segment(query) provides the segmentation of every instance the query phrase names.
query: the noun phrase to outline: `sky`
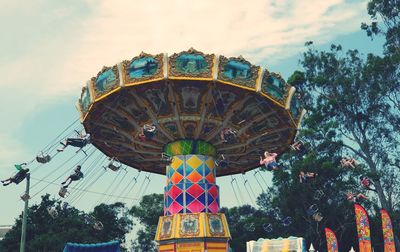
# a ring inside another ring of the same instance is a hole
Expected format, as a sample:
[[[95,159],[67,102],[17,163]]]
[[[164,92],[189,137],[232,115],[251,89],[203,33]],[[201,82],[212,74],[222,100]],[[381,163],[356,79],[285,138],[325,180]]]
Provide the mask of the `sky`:
[[[360,28],[360,23],[368,21],[365,0],[259,0],[247,1],[229,0],[211,1],[155,0],[151,1],[137,0],[106,1],[82,0],[60,1],[43,0],[29,1],[0,1],[0,28],[2,35],[0,42],[0,87],[2,91],[0,95],[0,178],[6,178],[14,173],[13,164],[31,160],[49,143],[54,142],[57,135],[78,118],[75,104],[86,81],[97,74],[103,66],[110,66],[138,55],[142,51],[154,54],[162,52],[170,54],[193,48],[204,52],[233,56],[241,55],[252,63],[282,74],[286,80],[293,71],[302,69],[298,63],[306,41],[314,41],[315,48],[325,50],[333,43],[341,43],[345,49],[357,48],[364,53],[381,53],[382,41],[378,40],[371,41]],[[31,204],[38,202],[42,193],[49,193],[56,196],[61,181],[74,167],[72,162],[58,168],[65,160],[75,154],[70,149],[59,155],[50,163],[37,168],[32,172],[33,193],[39,193],[32,199]],[[24,207],[19,198],[25,186],[22,182],[17,186],[0,187],[0,198],[3,204],[0,210],[0,225],[12,224]],[[252,171],[244,176],[238,175],[233,183],[242,195],[245,203],[254,204],[243,186],[244,179],[250,180],[256,195],[271,184],[271,175],[266,173],[262,175],[266,185],[259,186]],[[231,176],[216,180],[220,186],[221,205],[231,207],[243,203],[237,201],[231,187]],[[98,194],[87,193],[73,205],[83,210],[90,210],[95,203],[102,200]],[[108,172],[90,189],[101,193],[119,175]],[[161,193],[164,182],[164,176],[153,175],[146,193]],[[139,184],[131,193],[130,198],[139,196]],[[37,179],[44,179],[55,184],[36,184]],[[126,178],[136,176],[136,171],[128,169]],[[84,154],[78,153],[74,160],[82,158]],[[121,182],[122,186],[115,191],[116,196],[125,184]],[[128,205],[137,202],[127,198]]]

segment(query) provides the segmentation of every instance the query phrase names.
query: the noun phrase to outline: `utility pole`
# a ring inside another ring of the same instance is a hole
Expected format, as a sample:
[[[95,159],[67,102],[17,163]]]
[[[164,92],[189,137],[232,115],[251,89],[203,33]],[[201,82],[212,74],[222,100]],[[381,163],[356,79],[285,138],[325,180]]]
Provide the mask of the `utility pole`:
[[[26,186],[26,190],[24,196],[23,194],[23,199],[25,202],[24,210],[23,213],[22,228],[20,246],[20,252],[25,252],[25,251],[26,231],[28,210],[28,206],[30,195],[29,197],[30,179],[30,174],[28,173],[26,177],[26,182],[27,180]]]

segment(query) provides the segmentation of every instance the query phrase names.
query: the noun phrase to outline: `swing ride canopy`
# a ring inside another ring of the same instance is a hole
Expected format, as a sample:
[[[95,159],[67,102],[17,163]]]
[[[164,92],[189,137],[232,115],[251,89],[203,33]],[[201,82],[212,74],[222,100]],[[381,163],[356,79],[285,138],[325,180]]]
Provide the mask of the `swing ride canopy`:
[[[227,57],[204,53],[192,49],[168,56],[163,54],[150,55],[145,53],[110,67],[105,67],[83,87],[80,99],[77,104],[85,130],[91,135],[92,143],[105,154],[118,160],[122,163],[140,170],[161,174],[165,174],[165,165],[160,162],[161,153],[172,155],[198,154],[212,156],[216,159],[222,154],[228,163],[228,167],[217,169],[217,176],[240,173],[259,167],[259,157],[265,151],[281,153],[286,150],[293,140],[304,113],[299,96],[293,94],[295,90],[284,81],[279,74],[273,73],[252,64],[241,57]],[[145,123],[156,125],[156,134],[151,140],[143,140],[139,136]],[[234,129],[238,134],[234,143],[224,143],[219,134],[226,128]]]

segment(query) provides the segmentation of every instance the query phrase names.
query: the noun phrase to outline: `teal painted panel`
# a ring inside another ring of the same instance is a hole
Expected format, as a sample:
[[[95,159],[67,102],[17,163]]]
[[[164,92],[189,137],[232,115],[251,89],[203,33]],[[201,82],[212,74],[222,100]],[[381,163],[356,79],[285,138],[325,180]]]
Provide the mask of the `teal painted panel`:
[[[208,64],[206,60],[202,55],[187,54],[183,54],[179,56],[178,56],[176,60],[176,69],[178,72],[185,73],[203,73],[208,71]]]
[[[95,82],[96,89],[97,91],[102,93],[111,89],[114,84],[115,86],[116,76],[112,69],[108,69],[99,75]]]
[[[223,73],[226,78],[233,79],[240,79],[247,80],[251,79],[251,66],[247,64],[234,60],[230,60],[225,64]]]
[[[133,79],[139,79],[144,77],[148,77],[154,75],[157,71],[159,63],[157,61],[154,57],[142,57],[144,58],[137,59],[131,62],[128,69],[129,77]]]

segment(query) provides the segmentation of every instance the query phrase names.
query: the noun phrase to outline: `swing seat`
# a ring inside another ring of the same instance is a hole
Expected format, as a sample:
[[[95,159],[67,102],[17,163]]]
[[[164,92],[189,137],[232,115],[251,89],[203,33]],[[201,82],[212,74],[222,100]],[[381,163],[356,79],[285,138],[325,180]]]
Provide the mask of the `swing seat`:
[[[312,216],[315,221],[319,222],[323,219],[323,215],[322,217],[321,213],[318,212],[316,213]]]
[[[282,223],[284,227],[285,226],[286,227],[291,225],[292,223],[292,218],[290,217],[285,217],[287,218],[283,219]]]
[[[224,157],[223,155],[220,155],[216,161],[215,159],[215,165],[220,168],[223,169],[227,167],[229,163],[228,162]]]
[[[229,163],[225,160],[222,160],[218,162],[217,165],[219,168],[223,169],[227,168],[228,164]]]
[[[156,133],[156,127],[154,125],[150,125],[146,124],[143,127],[143,133],[146,138],[150,139],[154,137]]]
[[[161,153],[161,159],[162,163],[166,163],[170,164],[172,162],[173,158],[174,157],[172,157],[166,153]]]
[[[48,214],[53,218],[51,219],[55,219],[58,215],[58,213],[56,209],[51,207],[48,207],[47,210]]]
[[[271,224],[269,224],[265,223],[264,225],[263,223],[263,230],[269,233],[273,231],[273,228]]]
[[[319,210],[317,205],[315,204],[311,205],[307,210],[307,214],[310,216],[312,216],[316,214],[316,212],[317,214]]]
[[[47,154],[48,155],[39,155],[36,157],[36,161],[39,163],[45,164],[46,163],[50,162],[51,160],[51,156]]]
[[[67,189],[68,188],[61,187],[61,189],[60,189],[58,194],[59,194],[60,197],[64,198],[68,197],[69,193]]]
[[[98,221],[96,221],[93,226],[94,229],[99,230],[103,230],[104,226],[103,226],[102,222]]]
[[[122,166],[122,164],[117,160],[119,159],[117,159],[113,157],[112,159],[111,157],[109,164],[107,166],[110,170],[114,171],[118,171]]]
[[[244,226],[245,229],[250,232],[254,232],[255,231],[255,227],[254,223],[250,223],[250,224]]]
[[[118,171],[120,169],[121,165],[117,166],[111,163],[111,164],[108,165],[108,168],[113,171]]]
[[[107,168],[113,171],[118,171],[120,169],[122,165],[120,164],[116,165],[111,161],[108,165],[107,167],[109,167]]]
[[[225,142],[230,143],[234,143],[236,140],[236,133],[238,133],[234,130],[231,129],[224,131],[223,134]]]
[[[93,223],[94,222],[94,218],[93,217],[89,215],[85,215],[84,218],[85,225],[86,223],[88,225]]]
[[[30,199],[30,195],[25,193],[26,194],[21,195],[20,198],[25,202]]]
[[[314,200],[319,200],[325,195],[323,191],[322,190],[319,190],[315,191],[314,195],[313,199],[314,197]]]
[[[67,202],[63,202],[62,207],[63,210],[67,210],[69,208],[69,204]]]

